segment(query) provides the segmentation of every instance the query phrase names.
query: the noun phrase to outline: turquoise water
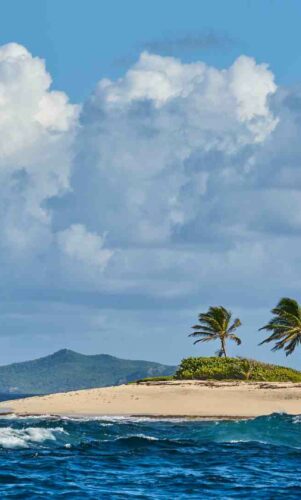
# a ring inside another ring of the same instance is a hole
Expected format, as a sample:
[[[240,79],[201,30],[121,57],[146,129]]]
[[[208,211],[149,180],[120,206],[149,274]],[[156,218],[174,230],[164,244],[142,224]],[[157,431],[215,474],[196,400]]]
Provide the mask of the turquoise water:
[[[37,418],[0,418],[0,498],[16,498],[117,499],[129,498],[140,499],[230,499],[234,498],[279,499],[301,499],[301,418],[278,414],[251,420],[237,421],[156,421],[144,419],[103,418],[99,419]]]

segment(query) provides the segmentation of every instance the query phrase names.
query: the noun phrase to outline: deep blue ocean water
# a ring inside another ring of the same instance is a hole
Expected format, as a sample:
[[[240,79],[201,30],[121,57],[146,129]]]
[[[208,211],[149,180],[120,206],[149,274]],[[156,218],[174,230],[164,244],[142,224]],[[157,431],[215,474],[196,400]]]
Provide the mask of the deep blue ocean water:
[[[0,498],[14,498],[119,499],[127,498],[144,499],[230,499],[234,498],[279,499],[301,499],[301,418],[278,414],[249,420],[233,421],[156,421],[145,419],[106,418],[98,419],[38,418],[0,418]]]

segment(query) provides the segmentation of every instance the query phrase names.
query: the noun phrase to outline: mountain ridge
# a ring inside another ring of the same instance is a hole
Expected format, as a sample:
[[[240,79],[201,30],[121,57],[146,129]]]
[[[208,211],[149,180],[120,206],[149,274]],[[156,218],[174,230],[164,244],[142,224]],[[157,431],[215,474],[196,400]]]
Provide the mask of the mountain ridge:
[[[68,349],[62,349],[49,355],[31,360],[0,366],[0,392],[15,393],[45,394],[98,387],[102,387],[130,382],[139,378],[151,376],[171,375],[177,367],[149,361],[123,359],[107,354],[99,354],[87,355]]]

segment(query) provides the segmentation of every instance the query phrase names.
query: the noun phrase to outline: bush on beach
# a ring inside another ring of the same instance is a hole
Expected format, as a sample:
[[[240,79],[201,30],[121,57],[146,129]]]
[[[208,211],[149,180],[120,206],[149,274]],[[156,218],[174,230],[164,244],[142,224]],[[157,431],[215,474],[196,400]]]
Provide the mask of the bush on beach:
[[[280,382],[301,382],[301,372],[290,368],[261,362],[255,360],[243,358],[198,357],[192,357],[183,359],[175,374],[172,376],[151,377],[139,380],[136,382],[160,382],[178,380],[211,380],[228,381],[239,380],[243,381]]]
[[[141,379],[131,382],[129,382],[129,384],[133,384],[143,382],[159,382],[170,381],[175,380],[175,376],[171,375],[169,376],[161,376],[149,377]]]
[[[301,372],[290,368],[261,362],[254,360],[242,358],[199,357],[192,357],[183,359],[174,377],[176,379],[189,380],[193,379],[202,380],[242,380],[257,381],[280,382],[301,382]]]

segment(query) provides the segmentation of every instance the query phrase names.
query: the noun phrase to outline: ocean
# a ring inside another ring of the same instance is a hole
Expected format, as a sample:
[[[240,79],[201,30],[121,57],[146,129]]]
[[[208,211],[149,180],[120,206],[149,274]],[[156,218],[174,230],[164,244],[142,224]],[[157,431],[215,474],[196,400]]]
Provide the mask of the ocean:
[[[301,416],[275,415],[248,420],[216,421],[153,420],[149,419],[105,418],[80,419],[39,417],[25,418],[8,417],[0,419],[0,498],[37,499],[41,498],[78,499],[229,499],[237,498],[251,499],[301,499]]]
[[[27,397],[36,396],[33,394],[27,394],[9,393],[0,393],[0,402],[3,401],[9,400],[20,399]]]

